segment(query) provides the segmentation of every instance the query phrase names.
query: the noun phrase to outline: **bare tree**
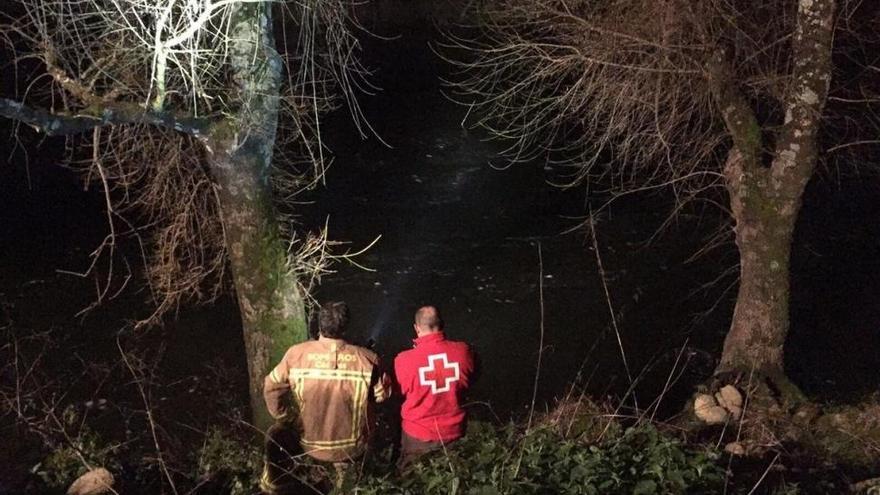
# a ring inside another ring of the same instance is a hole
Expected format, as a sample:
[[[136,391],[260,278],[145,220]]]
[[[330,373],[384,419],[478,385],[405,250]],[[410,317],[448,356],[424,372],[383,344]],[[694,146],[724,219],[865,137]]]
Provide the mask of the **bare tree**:
[[[249,373],[251,405],[257,427],[265,428],[270,420],[261,401],[262,376],[290,345],[308,338],[305,314],[309,284],[325,270],[324,236],[290,236],[272,200],[311,186],[321,179],[327,160],[320,137],[318,116],[344,102],[359,122],[359,110],[353,96],[364,72],[352,54],[357,49],[345,0],[309,0],[301,2],[270,2],[255,0],[15,0],[0,29],[18,74],[38,74],[32,79],[19,77],[20,94],[0,99],[0,114],[51,136],[68,136],[73,164],[81,166],[87,179],[100,185],[106,194],[110,233],[93,255],[93,269],[99,259],[107,259],[111,278],[117,237],[151,232],[151,238],[144,241],[146,270],[157,309],[151,322],[184,301],[210,301],[223,289],[227,259],[241,313]],[[112,296],[110,279],[98,285],[98,300]]]
[[[451,35],[444,52],[462,70],[452,82],[463,103],[473,105],[476,123],[511,143],[506,153],[516,161],[548,156],[572,168],[570,185],[581,183],[609,184],[615,198],[634,191],[668,186],[682,202],[724,187],[740,256],[739,294],[717,373],[756,371],[797,397],[783,372],[783,347],[789,327],[789,260],[794,228],[806,186],[825,151],[863,149],[876,141],[878,99],[877,40],[878,13],[876,6],[843,0],[776,0],[768,2],[662,0],[503,0],[489,3],[479,14],[478,35]],[[839,77],[831,91],[837,107],[826,108],[832,76]],[[854,110],[840,106],[857,102],[865,105],[853,120]],[[849,126],[831,128],[845,120]]]

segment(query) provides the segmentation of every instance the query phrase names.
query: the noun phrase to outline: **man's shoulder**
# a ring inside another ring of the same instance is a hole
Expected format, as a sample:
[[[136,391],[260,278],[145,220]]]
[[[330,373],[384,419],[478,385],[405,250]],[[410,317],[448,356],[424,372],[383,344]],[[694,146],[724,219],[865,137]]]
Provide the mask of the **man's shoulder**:
[[[414,349],[409,349],[401,351],[394,359],[395,364],[401,363],[402,364],[417,357],[420,352],[418,348],[412,348]]]
[[[346,349],[351,351],[357,354],[364,359],[365,359],[374,363],[378,361],[379,358],[377,353],[365,347],[349,343],[346,345]]]
[[[395,358],[395,361],[400,360],[404,360],[413,355],[416,353],[416,349],[407,349],[398,353]]]
[[[307,340],[309,341],[302,342],[294,345],[289,348],[287,352],[290,353],[300,353],[306,351],[312,350],[315,346],[320,346],[319,342],[315,340]]]
[[[290,346],[286,351],[282,359],[282,362],[286,362],[288,366],[294,366],[308,350],[312,341],[307,341]]]
[[[462,352],[470,352],[471,346],[467,343],[462,341],[450,340],[445,340],[443,343],[446,348],[458,350]]]
[[[471,346],[468,343],[460,341],[447,341],[444,350],[450,357],[463,362],[471,363],[475,363],[475,356]]]

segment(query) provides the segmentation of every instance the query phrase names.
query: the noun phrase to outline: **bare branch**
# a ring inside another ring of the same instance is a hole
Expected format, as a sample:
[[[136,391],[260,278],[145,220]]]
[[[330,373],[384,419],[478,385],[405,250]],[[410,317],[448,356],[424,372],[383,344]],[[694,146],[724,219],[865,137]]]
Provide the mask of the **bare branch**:
[[[710,59],[707,65],[707,70],[712,91],[728,131],[735,145],[743,156],[744,166],[754,171],[760,166],[759,157],[762,147],[761,130],[753,109],[737,86],[735,77],[730,65],[729,56],[724,48],[718,48]]]
[[[82,133],[101,126],[127,124],[150,124],[197,136],[205,133],[212,123],[210,119],[179,116],[167,111],[158,112],[145,110],[136,105],[120,103],[108,104],[93,113],[81,112],[74,114],[58,113],[32,107],[8,98],[0,98],[0,116],[16,120],[50,136],[58,136]]]

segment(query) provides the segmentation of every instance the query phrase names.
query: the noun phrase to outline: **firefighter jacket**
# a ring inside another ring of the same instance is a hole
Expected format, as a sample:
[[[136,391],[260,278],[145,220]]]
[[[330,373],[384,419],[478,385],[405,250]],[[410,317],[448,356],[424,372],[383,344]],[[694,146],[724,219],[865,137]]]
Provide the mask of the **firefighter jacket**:
[[[394,364],[396,377],[404,400],[401,409],[402,429],[409,435],[422,441],[452,441],[464,435],[466,414],[461,406],[464,394],[474,377],[474,357],[466,343],[446,340],[443,332],[437,332],[414,339],[414,349],[404,351],[397,356]]]
[[[264,396],[269,413],[277,419],[285,417],[289,411],[283,400],[289,391],[293,392],[295,407],[298,413],[295,418],[301,435],[300,444],[306,453],[320,461],[343,462],[359,457],[366,447],[371,416],[371,403],[384,401],[390,394],[389,379],[380,371],[378,356],[370,350],[336,339],[321,336],[318,340],[305,342],[291,347],[280,362],[264,380]]]

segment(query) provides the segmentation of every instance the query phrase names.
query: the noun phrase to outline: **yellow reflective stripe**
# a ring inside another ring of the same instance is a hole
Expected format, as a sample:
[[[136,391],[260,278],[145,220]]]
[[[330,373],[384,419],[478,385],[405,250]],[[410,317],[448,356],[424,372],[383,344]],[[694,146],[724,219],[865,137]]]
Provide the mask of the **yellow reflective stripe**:
[[[268,465],[264,464],[264,468],[260,480],[260,489],[266,492],[274,493],[278,486],[274,484],[269,477],[269,472]]]
[[[318,378],[333,377],[356,378],[363,378],[368,379],[372,377],[372,373],[368,371],[360,371],[333,369],[303,368],[293,368],[289,370],[291,376],[297,377]]]
[[[270,378],[274,383],[279,384],[284,383],[284,381],[278,376],[277,372],[277,368],[273,368],[270,374]]]
[[[354,381],[354,385],[355,389],[352,395],[352,413],[351,435],[349,438],[334,440],[310,440],[303,438],[299,442],[306,446],[310,446],[326,448],[343,448],[356,446],[360,437],[361,430],[360,426],[361,418],[364,414],[366,389],[366,383],[362,381]],[[333,379],[345,380],[345,378],[328,378]],[[300,382],[304,379],[300,377]]]
[[[357,438],[350,438],[341,440],[321,441],[317,440],[311,441],[303,439],[300,443],[307,446],[340,448],[353,446],[357,444]]]
[[[364,382],[358,382],[355,387],[355,394],[353,394],[353,401],[352,428],[352,434],[354,438],[358,437],[361,416],[363,413],[361,405],[365,403],[365,389]]]
[[[365,383],[365,380],[361,379],[357,377],[345,377],[323,376],[301,376],[296,378],[298,383],[304,380],[325,381],[339,381],[357,383]]]
[[[361,436],[361,423],[365,413],[367,392],[373,373],[369,371],[363,371],[332,369],[300,368],[290,368],[289,373],[289,378],[291,382],[296,384],[294,391],[301,405],[304,401],[303,393],[306,379],[321,381],[342,381],[352,382],[354,391],[351,397],[352,407],[351,437],[337,440],[312,440],[301,438],[300,442],[303,446],[326,449],[340,449],[356,446]],[[384,388],[380,381],[379,386],[384,392]]]

